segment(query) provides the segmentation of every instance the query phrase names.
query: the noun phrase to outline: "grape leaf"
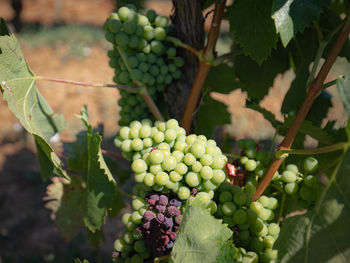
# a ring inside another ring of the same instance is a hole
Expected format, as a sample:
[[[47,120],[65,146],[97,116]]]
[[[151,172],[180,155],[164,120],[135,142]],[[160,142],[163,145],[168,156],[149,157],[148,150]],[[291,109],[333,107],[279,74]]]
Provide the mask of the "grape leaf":
[[[273,84],[273,82],[277,74],[283,72],[288,69],[288,57],[284,51],[285,50],[278,49],[277,51],[273,51],[270,57],[260,66],[258,64],[248,57],[243,55],[237,56],[234,61],[235,65],[237,65],[235,68],[235,72],[240,81],[242,85],[242,90],[247,91],[248,97],[258,101],[262,100],[267,93],[269,89]]]
[[[235,41],[241,45],[246,55],[248,55],[259,64],[260,64],[270,55],[272,48],[276,48],[277,36],[271,16],[271,12],[272,0],[268,0],[264,1],[256,0],[247,1],[243,0],[235,0],[232,5],[227,8],[226,16],[229,20],[230,24],[230,30],[235,33]]]
[[[282,125],[282,123],[276,120],[275,115],[271,112],[263,108],[257,104],[248,100],[246,100],[246,108],[247,108],[260,112],[262,115],[263,113],[264,118],[269,121],[274,128],[276,128]]]
[[[220,252],[216,259],[216,263],[226,263],[228,262],[233,263],[237,263],[241,262],[237,259],[237,256],[241,255],[239,251],[235,246],[231,240],[227,240],[224,245],[221,247]]]
[[[217,101],[211,97],[209,92],[204,95],[202,105],[199,110],[195,127],[195,132],[198,134],[202,134],[208,137],[212,137],[214,128],[218,125],[222,125],[230,123],[231,120],[230,115],[227,110],[227,106]]]
[[[350,243],[349,234],[350,202],[349,198],[350,194],[350,152],[349,150],[343,155],[343,159],[333,171],[328,186],[321,195],[314,209],[303,215],[299,215],[288,218],[284,221],[280,236],[276,243],[276,247],[279,251],[279,262],[347,262],[350,257]]]
[[[274,21],[277,33],[279,33],[283,44],[286,47],[291,39],[295,36],[297,32],[302,31],[313,21],[317,21],[319,18],[324,5],[326,5],[328,1],[326,0],[274,0],[272,7],[272,17]]]
[[[199,206],[188,206],[184,214],[171,255],[172,262],[177,263],[192,263],[205,262],[207,263],[216,262],[216,258],[219,254],[221,248],[232,235],[232,231],[227,226],[222,224],[221,220],[215,219],[206,209]]]
[[[59,175],[67,177],[58,158],[54,153],[47,140],[56,133],[64,129],[64,120],[62,116],[54,114],[52,110],[35,86],[35,78],[28,66],[21,52],[19,44],[15,36],[12,34],[10,35],[4,35],[0,36],[0,84],[3,95],[3,99],[7,101],[9,109],[13,112],[24,128],[30,133],[34,135],[36,144],[38,148],[38,155],[41,171],[42,179],[51,178],[53,171]]]
[[[336,84],[339,95],[343,103],[345,109],[348,115],[350,115],[350,72],[348,69],[347,73],[344,78],[341,77],[337,79],[337,83]]]
[[[211,91],[219,92],[220,93],[227,94],[234,90],[235,89],[240,88],[240,84],[234,74],[234,68],[229,66],[224,63],[223,63],[218,66],[212,67],[211,68],[208,74],[205,84],[211,88]]]

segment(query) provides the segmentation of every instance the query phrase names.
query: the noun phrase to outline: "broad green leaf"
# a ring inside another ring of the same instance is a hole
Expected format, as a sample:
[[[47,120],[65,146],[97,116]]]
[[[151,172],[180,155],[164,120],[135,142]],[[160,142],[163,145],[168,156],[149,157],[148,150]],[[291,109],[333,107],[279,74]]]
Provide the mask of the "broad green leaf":
[[[314,209],[303,215],[299,215],[287,218],[283,223],[280,236],[277,241],[276,247],[279,251],[279,258],[278,262],[303,262],[307,263],[316,262],[330,262],[334,263],[343,262],[348,262],[350,255],[349,223],[350,213],[350,202],[349,198],[350,194],[350,151],[348,150],[341,161],[333,171],[330,178],[328,187],[323,192]]]
[[[240,88],[239,83],[237,79],[234,74],[234,68],[223,63],[219,65],[211,68],[207,77],[205,84],[206,85],[210,87],[211,91],[219,92],[220,93],[227,94],[234,90],[238,88]]]
[[[344,78],[341,77],[337,79],[337,84],[336,84],[339,95],[343,103],[345,109],[348,115],[350,115],[350,72],[348,69],[348,72]]]
[[[269,88],[272,87],[275,78],[277,74],[282,73],[288,69],[288,58],[284,50],[278,50],[272,52],[271,56],[260,66],[254,61],[250,58],[246,56],[242,55],[236,57],[234,61],[235,67],[235,72],[242,85],[242,90],[247,91],[249,97],[256,101],[262,100],[268,93]]]
[[[272,7],[272,17],[274,21],[277,33],[279,33],[283,44],[286,47],[291,39],[295,36],[297,32],[302,31],[312,22],[318,20],[322,11],[323,7],[329,1],[325,0],[274,0]]]
[[[229,20],[230,24],[230,29],[235,35],[235,41],[241,45],[246,55],[248,55],[259,64],[260,64],[269,57],[272,49],[276,48],[277,36],[271,16],[271,12],[272,0],[263,1],[257,0],[246,1],[244,0],[236,0],[228,9],[226,16]]]
[[[221,248],[231,236],[232,232],[226,225],[222,224],[222,221],[215,218],[205,209],[199,206],[188,206],[184,214],[171,255],[172,262],[177,263],[192,263],[205,262],[207,263],[216,262],[216,258],[219,254]]]
[[[212,137],[214,129],[217,125],[222,125],[230,123],[231,120],[229,112],[227,110],[227,106],[216,100],[211,97],[209,92],[204,96],[203,101],[198,113],[197,119],[195,127],[196,134],[202,134],[208,137]]]
[[[241,262],[237,259],[241,254],[237,248],[233,243],[231,240],[229,240],[221,247],[220,252],[216,259],[216,263],[226,263],[228,262],[233,263],[237,263]]]
[[[35,86],[35,78],[33,74],[30,70],[21,52],[19,44],[15,36],[13,34],[0,36],[0,84],[3,95],[3,99],[7,101],[9,109],[13,112],[24,128],[30,133],[34,135],[36,144],[38,148],[38,155],[42,178],[46,179],[52,176],[53,172],[59,175],[67,177],[58,158],[54,153],[47,140],[55,134],[64,128],[64,122],[63,117],[55,114]]]
[[[87,167],[87,163],[86,160],[88,159],[87,144],[87,131],[80,131],[76,136],[76,141],[72,142],[65,142],[63,143],[64,151],[68,158],[67,159],[67,169],[70,171],[78,172],[82,172],[86,171]]]

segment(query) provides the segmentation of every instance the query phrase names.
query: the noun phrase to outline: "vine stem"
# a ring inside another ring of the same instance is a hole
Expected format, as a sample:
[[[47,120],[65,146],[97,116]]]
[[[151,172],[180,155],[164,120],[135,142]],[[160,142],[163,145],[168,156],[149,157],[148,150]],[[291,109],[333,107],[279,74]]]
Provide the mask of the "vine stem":
[[[179,39],[174,37],[168,36],[165,40],[173,43],[176,47],[180,47],[185,49],[189,51],[199,58],[201,60],[203,60],[203,57],[201,55],[201,51],[200,51],[193,47],[183,42]]]
[[[91,87],[106,88],[117,88],[125,90],[131,93],[136,93],[138,92],[138,88],[136,87],[132,87],[124,85],[114,84],[106,84],[94,83],[90,83],[78,81],[64,79],[54,78],[42,76],[35,76],[31,79],[36,80],[43,80],[47,81],[63,83],[72,85],[85,86]]]
[[[318,148],[314,149],[289,149],[279,148],[275,153],[275,157],[278,158],[286,154],[303,155],[307,155],[320,154],[337,151],[342,150],[350,146],[348,142],[341,142],[343,143],[339,143],[328,146]]]
[[[205,81],[209,72],[211,65],[207,62],[203,60],[200,60],[198,70],[194,81],[192,87],[185,109],[184,114],[181,124],[188,134],[190,131],[191,125],[195,110]],[[219,5],[216,1],[215,6],[214,14],[209,33],[207,43],[203,51],[203,56],[208,59],[212,58],[214,53],[217,40],[219,35],[221,22],[222,18],[225,8],[226,0],[224,0]]]
[[[313,81],[308,88],[306,96],[295,118],[286,135],[278,148],[290,149],[294,139],[300,127],[308,113],[313,103],[322,90],[323,84],[330,70],[342,48],[347,39],[350,32],[350,16],[346,16],[346,21],[343,28],[328,55],[317,76]],[[269,184],[273,176],[283,162],[284,158],[279,159],[274,157],[271,163],[262,180],[258,185],[255,193],[252,200],[257,200],[267,187]]]

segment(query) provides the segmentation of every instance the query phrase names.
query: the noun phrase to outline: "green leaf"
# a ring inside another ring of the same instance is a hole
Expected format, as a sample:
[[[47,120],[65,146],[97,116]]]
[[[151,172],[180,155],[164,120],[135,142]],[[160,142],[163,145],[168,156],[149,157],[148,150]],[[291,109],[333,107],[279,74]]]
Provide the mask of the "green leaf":
[[[326,5],[328,1],[326,0],[274,0],[272,7],[272,17],[274,21],[277,33],[279,33],[283,44],[286,47],[291,39],[295,36],[297,32],[302,31],[313,21],[318,21],[319,17],[324,5]]]
[[[10,36],[10,32],[8,28],[4,19],[2,17],[0,20],[0,36],[2,36],[6,35]]]
[[[259,112],[263,115],[266,120],[268,120],[275,129],[282,125],[282,123],[276,120],[275,115],[269,111],[261,107],[257,104],[248,100],[246,102],[246,108],[248,108]]]
[[[236,78],[234,74],[234,68],[223,63],[218,66],[212,67],[211,68],[208,75],[206,80],[205,85],[208,85],[211,89],[211,91],[219,92],[220,93],[227,94],[236,89],[240,87],[239,85],[240,85]]]
[[[228,262],[233,263],[237,263],[241,262],[237,259],[241,255],[240,251],[237,249],[231,240],[229,240],[221,247],[220,251],[220,254],[218,255],[216,259],[216,263],[226,263]]]
[[[30,133],[34,135],[36,144],[38,148],[38,155],[42,178],[45,179],[51,177],[53,172],[68,178],[63,169],[61,162],[54,153],[47,140],[55,134],[64,128],[64,120],[61,116],[54,114],[52,110],[35,86],[35,78],[33,74],[30,70],[21,52],[19,44],[15,36],[12,34],[8,35],[0,36],[0,80],[1,90],[3,94],[3,98],[8,104],[9,109],[13,112],[24,128]],[[2,28],[6,25],[2,24]]]
[[[203,103],[199,110],[196,123],[195,130],[196,134],[202,134],[208,137],[212,137],[214,129],[217,125],[222,125],[230,123],[231,120],[230,115],[227,110],[227,106],[216,100],[211,97],[209,92],[203,97]]]
[[[257,0],[252,0],[248,1],[244,0],[235,0],[231,6],[227,8],[226,16],[229,20],[230,24],[230,30],[235,33],[235,41],[241,45],[246,55],[248,55],[259,64],[260,64],[270,55],[272,48],[276,48],[277,36],[271,16],[271,12],[272,0],[263,1]]]
[[[274,79],[278,73],[281,73],[288,69],[288,57],[284,51],[280,49],[276,51],[273,51],[270,57],[260,66],[258,64],[248,57],[243,55],[237,56],[234,61],[235,67],[235,72],[240,81],[242,85],[242,90],[247,91],[248,97],[258,101],[262,100],[268,93],[269,88],[272,87]]]
[[[323,119],[327,117],[329,109],[333,106],[331,99],[332,97],[330,93],[324,90],[323,89],[314,102],[307,116],[306,115],[306,119],[311,121],[314,125],[321,126],[322,124]]]
[[[233,232],[225,225],[223,225],[221,221],[213,217],[210,212],[203,208],[198,206],[188,206],[185,211],[181,225],[177,234],[177,238],[174,245],[171,255],[172,262],[177,263],[192,263],[205,262],[207,263],[216,262],[216,257],[220,254],[220,249],[231,236]]]
[[[343,78],[341,77],[337,79],[337,84],[336,84],[339,95],[343,103],[345,109],[348,115],[350,115],[350,72],[348,69],[346,76]]]
[[[69,171],[80,172],[85,172],[87,168],[87,164],[86,160],[88,159],[87,154],[88,156],[87,147],[87,132],[85,131],[80,131],[76,136],[76,141],[72,142],[64,142],[63,145],[65,155],[67,155],[67,163],[68,169]]]
[[[280,236],[277,241],[276,247],[279,251],[279,257],[278,262],[340,262],[347,262],[350,257],[350,242],[348,229],[350,214],[350,179],[349,175],[350,171],[350,151],[348,150],[343,159],[333,171],[330,180],[330,184],[322,193],[314,209],[303,215],[299,215],[290,217],[283,221],[283,225]]]

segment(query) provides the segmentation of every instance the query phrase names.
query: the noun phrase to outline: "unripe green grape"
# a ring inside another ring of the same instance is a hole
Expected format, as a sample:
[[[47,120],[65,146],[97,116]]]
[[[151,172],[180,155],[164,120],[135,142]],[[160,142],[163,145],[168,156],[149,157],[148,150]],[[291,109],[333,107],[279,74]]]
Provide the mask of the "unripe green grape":
[[[205,153],[205,146],[203,144],[199,143],[194,143],[191,147],[191,153],[197,158],[201,158]]]
[[[142,183],[144,180],[145,174],[146,176],[146,172],[141,172],[143,173],[138,173],[134,175],[135,181],[138,183]]]
[[[151,52],[151,48],[149,44],[147,44],[142,50],[145,54],[149,54]]]
[[[146,204],[145,200],[139,197],[136,197],[136,198],[132,200],[132,206],[134,210],[138,210],[142,207],[146,205]]]
[[[139,15],[138,18],[138,25],[143,26],[143,27],[147,25],[148,25],[149,21],[147,17],[143,15]]]
[[[211,180],[215,183],[218,184],[220,184],[225,181],[226,176],[224,172],[221,170],[217,169],[213,169],[213,176]]]
[[[308,186],[305,185],[300,188],[299,194],[301,197],[303,199],[307,201],[315,201],[317,197],[315,190]]]
[[[152,164],[154,165],[150,165],[149,169],[150,173],[154,174],[154,175],[161,171],[163,171],[163,170],[160,164]]]
[[[131,259],[130,263],[143,263],[144,261],[143,257],[139,254],[134,254],[131,258]]]
[[[138,53],[137,52],[136,57],[140,62],[146,62],[147,60],[147,56],[143,53]]]
[[[229,216],[234,214],[237,209],[236,205],[234,203],[227,201],[229,202],[224,202],[222,206],[222,210],[223,214]]]
[[[266,207],[267,208],[271,210],[275,210],[278,206],[278,201],[277,199],[273,197],[269,197],[269,201]]]
[[[157,185],[163,186],[167,184],[169,180],[169,177],[167,173],[163,172],[158,172],[155,177],[155,181]]]
[[[210,200],[209,204],[207,206],[207,210],[208,208],[211,214],[215,214],[217,210],[217,204],[214,202],[216,201]]]
[[[276,181],[280,180],[281,176],[278,171],[276,171],[272,179],[272,181]]]
[[[175,171],[171,171],[169,175],[171,181],[176,182],[180,181],[181,179],[182,181],[183,176],[178,173]]]
[[[163,162],[164,158],[164,153],[160,150],[155,150],[151,152],[149,158],[152,164],[159,164]]]
[[[172,141],[176,139],[177,134],[175,130],[171,129],[167,129],[165,132],[165,140],[168,141]]]
[[[125,47],[127,46],[129,41],[129,37],[126,33],[122,32],[120,32],[115,35],[115,41],[117,45],[121,47]]]
[[[247,201],[247,194],[245,192],[241,192],[236,194],[235,194],[233,199],[236,204],[240,206],[244,205]]]
[[[167,53],[168,57],[175,57],[176,55],[176,48],[172,47],[167,49]]]
[[[210,166],[212,164],[213,160],[212,156],[208,154],[204,154],[200,159],[201,164],[204,166]]]
[[[272,248],[276,240],[273,236],[268,235],[263,238],[263,243],[266,248]]]
[[[168,65],[168,68],[169,72],[174,73],[177,69],[176,65],[172,63]]]
[[[139,240],[134,243],[134,248],[137,253],[141,253],[145,251],[146,251],[147,248],[146,248],[144,240]]]
[[[263,207],[267,208],[266,207],[268,206],[269,202],[269,197],[263,195],[263,196],[260,197],[257,201],[263,205]]]
[[[153,64],[150,68],[149,72],[154,76],[157,76],[159,74],[159,70],[158,66],[154,65]]]
[[[168,85],[171,83],[172,83],[173,78],[172,78],[171,74],[167,74],[166,73],[164,82],[167,86]]]
[[[247,171],[254,171],[257,166],[257,162],[254,160],[251,159],[249,160],[245,163],[245,167]]]
[[[287,194],[292,195],[297,193],[299,188],[299,185],[295,182],[291,182],[293,183],[289,183],[284,186],[284,190]]]
[[[210,195],[208,193],[204,192],[198,192],[195,198],[198,200],[202,201],[201,202],[207,206],[211,200]]]
[[[125,225],[130,222],[131,222],[131,214],[129,213],[125,213],[122,217],[122,223]]]
[[[254,211],[257,215],[261,213],[261,212],[264,208],[262,204],[258,202],[254,201],[256,202],[252,202],[250,205],[250,209]]]
[[[162,75],[166,75],[168,72],[168,66],[166,65],[162,65],[160,68],[160,72]]]
[[[149,22],[150,22],[152,23],[155,19],[157,15],[155,11],[152,9],[148,10],[147,9],[146,16],[148,18]]]
[[[312,157],[307,157],[309,158],[305,159],[303,166],[304,166],[304,170],[308,173],[312,173],[316,171],[318,167],[318,163],[317,159],[316,159]]]
[[[191,187],[195,187],[199,185],[201,182],[201,178],[198,173],[193,172],[189,172],[185,177],[185,180],[188,186],[189,185]]]
[[[177,164],[177,162],[175,158],[176,157],[169,156],[167,157],[165,157],[164,161],[162,163],[162,168],[167,171],[169,171],[174,170]]]
[[[113,12],[109,15],[108,20],[120,20],[118,13],[114,12]]]
[[[243,210],[243,209],[239,209],[235,211],[233,216],[233,220],[235,224],[244,224],[247,220],[247,215],[246,211]]]
[[[215,156],[213,157],[213,161],[211,165],[212,168],[215,169],[223,169],[225,167],[226,163],[225,159],[222,156],[218,155],[220,156]]]
[[[132,128],[131,129],[129,135],[131,138],[136,139],[134,138],[139,138],[139,129],[138,127],[134,127]]]
[[[272,212],[271,210],[264,208],[263,208],[258,215],[258,216],[261,220],[265,221],[269,220],[270,217],[271,219]]]
[[[155,26],[165,28],[168,24],[168,18],[165,16],[157,16],[154,21]]]
[[[143,148],[143,143],[141,139],[137,138],[135,139],[133,139],[131,143],[131,149],[135,151],[141,151]]]
[[[154,185],[155,183],[155,175],[150,173],[147,173],[144,178],[143,182],[145,185],[150,187]]]
[[[130,152],[131,150],[131,140],[127,139],[128,140],[124,140],[122,144],[121,149],[123,152]]]
[[[128,139],[129,137],[130,128],[128,127],[122,127],[119,132],[119,136],[124,140]]]
[[[259,259],[258,255],[254,252],[252,251],[250,251],[246,253],[243,257],[241,261],[243,263],[258,263]]]
[[[121,147],[122,143],[122,141],[120,137],[116,137],[113,142],[114,142],[114,145],[119,148]]]
[[[192,145],[196,140],[197,139],[197,135],[193,134],[191,134],[187,136],[186,140],[185,140],[188,145]]]
[[[117,252],[122,252],[124,249],[125,245],[125,241],[120,239],[116,239],[118,240],[115,240],[114,245],[114,250],[119,251]]]
[[[186,143],[181,141],[177,141],[174,145],[174,149],[177,151],[179,151],[183,152],[187,145]]]
[[[183,175],[187,173],[188,169],[188,167],[183,163],[178,163],[175,168],[174,171],[180,174],[181,175]]]
[[[279,225],[275,223],[271,223],[270,225],[269,223],[268,230],[269,235],[274,236],[278,235],[280,233],[280,229]]]
[[[125,21],[127,20],[130,12],[130,9],[126,7],[121,7],[118,11],[118,15],[120,19],[120,20]]]
[[[130,9],[130,11],[127,19],[128,21],[132,21],[136,24],[138,21],[138,17],[139,17],[138,13],[133,10]]]
[[[181,67],[184,65],[184,61],[183,58],[179,57],[175,57],[174,60],[174,64],[178,67],[180,68]]]
[[[258,237],[254,237],[250,243],[250,249],[254,250],[257,253],[261,253],[264,247],[261,238]]]
[[[109,31],[115,34],[120,32],[122,25],[121,21],[116,19],[112,19],[108,21],[107,24]]]
[[[244,156],[240,158],[240,163],[244,165],[249,161],[249,158],[245,156]]]
[[[213,191],[213,190],[217,189],[217,185],[210,180],[204,180],[202,183],[203,186],[205,190]]]
[[[261,231],[257,232],[256,233],[257,236],[262,237],[266,236],[268,233],[268,229],[266,225],[264,224],[263,223],[263,227]]]
[[[193,154],[189,153],[187,153],[184,157],[184,161],[183,159],[184,163],[188,166],[191,166],[196,160],[195,156]]]
[[[191,167],[192,171],[198,173],[201,171],[202,167],[201,163],[198,161],[196,161]]]
[[[152,26],[148,26],[148,25],[144,27],[144,32],[143,36],[145,40],[149,41],[153,39],[155,32],[154,34],[154,30]]]
[[[148,63],[142,62],[141,62],[138,67],[141,71],[145,73],[146,72],[148,71],[150,67]]]
[[[181,200],[186,200],[190,195],[190,189],[188,187],[182,186],[178,189],[177,195],[178,193],[178,198]]]
[[[138,69],[132,69],[130,72],[130,78],[133,80],[138,81],[142,79],[143,75],[142,71]]]
[[[299,172],[298,167],[294,164],[289,164],[286,166],[286,170],[293,172],[295,174],[297,174]]]
[[[132,214],[132,222],[137,225],[141,224],[142,216],[138,211],[134,211]]]
[[[158,55],[161,55],[162,54],[164,50],[164,46],[163,45],[160,41],[156,40],[154,40],[150,42],[151,50],[154,53]]]
[[[296,181],[296,174],[290,171],[287,170],[283,172],[281,178],[284,182],[289,183],[291,183]]]
[[[255,148],[248,148],[244,150],[244,154],[249,158],[255,158],[256,154],[256,152]]]
[[[258,217],[256,212],[251,209],[247,209],[247,222],[250,224],[254,224],[256,221]]]
[[[250,236],[250,234],[249,230],[241,230],[240,232],[239,230],[238,239],[241,241],[245,241],[249,240]],[[250,261],[245,261],[243,257],[243,261],[241,262],[252,262]]]
[[[151,127],[149,126],[144,125],[140,128],[139,133],[141,138],[147,138],[151,136]]]
[[[309,175],[305,177],[304,180],[305,184],[310,187],[312,188],[316,188],[318,186],[319,182],[318,178],[317,177],[312,175]]]
[[[124,32],[130,35],[134,34],[136,32],[137,26],[135,22],[130,20],[126,20],[128,21],[123,22],[122,27]]]
[[[136,68],[138,66],[139,62],[135,56],[132,56],[127,59],[127,63],[130,68]]]
[[[147,169],[147,165],[144,160],[140,159],[138,159],[134,161],[133,162],[131,166],[132,170],[136,173],[141,173],[146,171]]]
[[[265,250],[264,254],[267,258],[269,261],[277,259],[278,254],[278,250],[272,249],[268,249],[266,250]]]
[[[256,188],[253,183],[247,182],[245,186],[244,187],[245,192],[252,196],[255,194],[256,190]]]
[[[139,40],[139,43],[137,47],[137,49],[143,52],[144,53],[140,53],[146,56],[145,54],[148,52],[144,52],[144,50],[147,46],[148,45],[146,40],[142,38]]]

